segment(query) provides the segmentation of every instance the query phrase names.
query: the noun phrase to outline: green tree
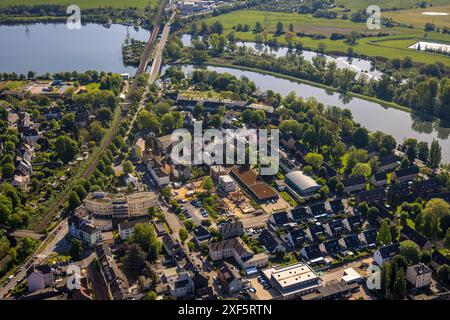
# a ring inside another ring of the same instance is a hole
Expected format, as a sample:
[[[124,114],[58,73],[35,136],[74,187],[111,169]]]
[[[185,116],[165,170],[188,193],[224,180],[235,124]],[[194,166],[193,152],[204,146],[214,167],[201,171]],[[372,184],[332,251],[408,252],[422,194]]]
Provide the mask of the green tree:
[[[439,279],[440,280],[445,283],[448,283],[450,280],[450,266],[449,266],[445,264],[439,267],[437,271],[437,275]]]
[[[281,21],[278,21],[276,25],[276,34],[278,35],[282,35],[280,34],[284,33],[284,29],[283,24]]]
[[[325,53],[326,48],[326,44],[322,42],[321,41],[318,45],[317,50],[317,52],[322,54]]]
[[[144,109],[140,111],[137,117],[137,120],[138,128],[142,130],[143,129],[148,129],[152,130],[155,134],[159,134],[161,130],[161,123],[156,114],[152,112],[150,112]]]
[[[360,213],[364,216],[367,216],[369,211],[369,207],[367,203],[368,202],[362,201],[364,202],[359,203],[357,208],[359,213]]]
[[[430,150],[427,142],[419,142],[418,145],[418,158],[425,163],[427,163],[429,156]]]
[[[392,222],[389,225],[389,229],[391,236],[392,239],[395,240],[399,237],[398,236],[399,231],[396,224]]]
[[[149,254],[151,260],[157,259],[159,252],[161,248],[161,244],[157,238],[153,225],[146,223],[139,223],[135,225],[133,235],[130,240],[134,243],[138,244],[143,250]]]
[[[132,173],[133,173],[135,169],[133,163],[130,161],[128,160],[124,162],[123,167],[123,171],[125,174]]]
[[[61,124],[64,131],[69,133],[70,132],[74,133],[77,131],[77,127],[75,119],[75,113],[68,113],[64,115],[61,120]]]
[[[6,163],[2,168],[2,178],[5,179],[9,179],[13,177],[14,175],[15,168],[13,164],[11,163]]]
[[[70,256],[75,260],[79,260],[82,256],[83,252],[83,246],[80,240],[74,238],[71,242],[70,252]]]
[[[353,167],[352,172],[352,176],[362,176],[367,178],[371,176],[371,168],[369,164],[365,163],[358,163]]]
[[[255,27],[254,29],[255,33],[261,33],[263,30],[263,28],[260,22],[256,22]]]
[[[384,220],[381,225],[381,226],[377,235],[377,242],[381,245],[388,245],[392,243],[392,238],[388,222],[385,220]]]
[[[444,236],[442,228],[441,230],[442,221],[445,221],[450,215],[450,205],[445,200],[441,199],[431,199],[426,205],[422,212],[423,220],[423,231],[425,236],[430,237],[437,239],[440,239]]]
[[[353,139],[353,144],[358,148],[363,148],[367,146],[369,141],[369,137],[367,129],[360,127],[354,131],[352,139]]]
[[[214,187],[214,183],[211,177],[210,176],[206,176],[203,180],[201,185],[203,189],[207,191],[209,194],[213,189]]]
[[[124,263],[127,268],[131,273],[135,275],[140,273],[142,270],[145,264],[145,254],[141,247],[137,244],[133,243],[130,247],[124,259]]]
[[[406,292],[407,284],[404,270],[400,268],[401,269],[397,271],[396,278],[394,283],[392,292],[394,297],[397,298],[403,298],[406,294]]]
[[[371,225],[375,225],[376,223],[379,212],[379,210],[375,207],[371,207],[368,212],[368,221]]]
[[[56,140],[55,145],[55,150],[56,154],[60,160],[61,159],[64,163],[66,163],[74,159],[79,150],[76,142],[69,137],[64,135],[63,136],[59,136]]]
[[[0,238],[0,259],[7,255],[10,249],[10,243],[8,239],[5,235],[1,235]]]
[[[81,203],[80,199],[75,191],[72,191],[70,195],[69,196],[68,203],[68,207],[69,211],[72,211],[76,209]]]
[[[304,159],[305,162],[310,165],[316,170],[323,165],[323,160],[324,160],[322,155],[318,153],[313,153],[313,152],[307,154]]]
[[[340,195],[344,192],[344,188],[345,188],[342,182],[339,182],[336,186],[336,192],[339,196]]]
[[[156,300],[157,295],[156,292],[152,291],[149,291],[143,298],[143,300]]]
[[[182,242],[183,243],[185,242],[188,237],[188,231],[184,228],[180,228],[179,231],[179,235]]]
[[[447,230],[446,235],[444,239],[444,244],[447,249],[450,249],[450,228],[448,229]]]
[[[417,244],[412,241],[408,240],[407,240],[400,243],[400,255],[402,255],[405,259],[407,261],[408,265],[412,265],[416,264],[420,261],[421,251],[420,253],[420,248]]]
[[[432,168],[438,168],[441,162],[442,158],[442,151],[438,141],[433,139],[433,140],[431,144],[429,158],[429,163],[431,167]]]

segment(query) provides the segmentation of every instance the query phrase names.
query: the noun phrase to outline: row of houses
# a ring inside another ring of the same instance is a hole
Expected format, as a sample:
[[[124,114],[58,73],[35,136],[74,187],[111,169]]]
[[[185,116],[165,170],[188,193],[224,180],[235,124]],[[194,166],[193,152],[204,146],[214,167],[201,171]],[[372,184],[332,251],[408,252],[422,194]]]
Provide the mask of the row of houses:
[[[336,199],[329,201],[308,206],[299,206],[289,211],[285,211],[274,213],[269,217],[269,227],[274,230],[280,230],[295,226],[296,224],[305,223],[309,221],[321,220],[336,215],[347,213],[344,203],[341,199]]]

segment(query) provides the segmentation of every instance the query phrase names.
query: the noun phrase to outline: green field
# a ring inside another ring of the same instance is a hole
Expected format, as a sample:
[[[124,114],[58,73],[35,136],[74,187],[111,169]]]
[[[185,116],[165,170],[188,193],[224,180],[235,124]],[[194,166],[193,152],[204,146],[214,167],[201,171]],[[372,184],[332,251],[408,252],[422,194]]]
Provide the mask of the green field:
[[[382,9],[395,8],[399,8],[403,9],[408,8],[414,8],[416,3],[421,2],[418,0],[379,0],[375,1],[371,0],[335,0],[336,4],[345,6],[351,9],[364,9],[371,5],[378,5]],[[430,0],[426,2],[434,7],[435,6],[444,5],[448,4],[448,0]]]
[[[214,17],[207,19],[207,23],[211,23],[218,20],[223,24],[226,30],[230,30],[238,24],[248,24],[251,29],[255,26],[256,22],[260,22],[266,31],[271,32],[275,31],[277,22],[282,22],[286,31],[289,24],[292,23],[294,27],[294,32],[319,33],[329,35],[334,32],[349,32],[353,31],[364,32],[367,30],[366,25],[361,23],[354,23],[348,20],[337,19],[331,20],[329,19],[315,18],[311,15],[307,14],[286,13],[276,12],[268,13],[264,11],[248,10],[244,10],[240,11],[236,11],[216,17]],[[268,18],[266,21],[266,15]]]
[[[431,16],[421,14],[424,12],[435,12],[450,13],[450,4],[445,5],[427,8],[413,9],[385,12],[382,13],[382,16],[393,19],[394,21],[412,25],[420,28],[424,27],[426,23],[432,23],[439,27],[446,26],[450,28],[450,15],[446,16]]]
[[[149,4],[149,0],[1,0],[0,3],[0,7],[4,7],[14,5],[28,5],[49,4],[72,5],[78,5],[82,8],[112,7],[121,8],[133,7],[144,8]],[[152,4],[156,2],[155,0],[150,0]]]
[[[296,32],[303,31],[309,33],[321,33],[328,36],[333,32],[337,32],[345,34],[355,31],[362,33],[366,32],[366,25],[363,23],[354,23],[347,20],[333,19],[323,19],[315,18],[310,15],[302,15],[294,13],[271,13],[270,20],[266,25],[266,13],[262,11],[247,10],[233,12],[223,15],[207,19],[206,21],[209,25],[219,20],[223,25],[226,33],[232,31],[234,26],[240,23],[249,25],[251,30],[258,21],[265,26],[264,37],[267,40],[273,37],[274,30],[277,22],[281,21],[286,29],[291,22]],[[434,32],[425,33],[422,28],[404,28],[396,27],[394,28],[385,28],[380,31],[388,33],[391,36],[383,37],[369,37],[358,39],[357,44],[352,46],[355,52],[369,56],[375,56],[386,57],[391,59],[396,58],[402,59],[406,56],[411,56],[415,62],[430,63],[440,61],[449,66],[450,66],[450,57],[432,53],[422,52],[407,48],[411,45],[418,41],[424,41],[450,43],[450,35]],[[325,44],[327,53],[335,51],[346,52],[349,47],[343,40],[335,40],[325,39],[315,40],[310,37],[295,37],[292,42],[301,42],[304,47],[315,50],[321,42]],[[251,31],[247,32],[235,32],[236,38],[247,41],[255,41],[255,34]],[[285,36],[282,35],[277,38],[280,44],[286,44]]]

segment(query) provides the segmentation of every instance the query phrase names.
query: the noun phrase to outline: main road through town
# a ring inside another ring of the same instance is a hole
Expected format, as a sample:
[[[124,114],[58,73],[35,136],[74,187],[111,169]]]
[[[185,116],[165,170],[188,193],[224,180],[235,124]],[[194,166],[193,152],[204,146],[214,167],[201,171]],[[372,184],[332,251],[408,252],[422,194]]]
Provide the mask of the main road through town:
[[[12,280],[0,287],[0,299],[8,295],[8,292],[26,277],[27,269],[34,263],[38,263],[52,252],[55,245],[63,239],[68,234],[67,218],[59,223],[56,228],[43,239],[37,251],[23,263],[21,267]],[[162,60],[162,56],[170,31],[170,27],[176,13],[173,13],[168,21],[165,25],[159,43],[154,50],[159,30],[160,20],[164,11],[165,4],[156,19],[152,33],[142,56],[139,68],[136,73],[136,77],[146,72],[147,66],[152,56],[152,52],[154,58],[152,68],[148,74],[150,84],[156,80],[159,74]],[[110,145],[122,121],[127,115],[121,114],[114,123],[108,137],[102,145],[96,155],[95,158],[83,173],[81,178],[87,178],[95,169],[99,161]],[[63,205],[67,200],[71,190],[68,189],[63,197],[53,205],[47,214],[34,230],[41,232],[46,228]],[[127,85],[124,90],[128,90]]]

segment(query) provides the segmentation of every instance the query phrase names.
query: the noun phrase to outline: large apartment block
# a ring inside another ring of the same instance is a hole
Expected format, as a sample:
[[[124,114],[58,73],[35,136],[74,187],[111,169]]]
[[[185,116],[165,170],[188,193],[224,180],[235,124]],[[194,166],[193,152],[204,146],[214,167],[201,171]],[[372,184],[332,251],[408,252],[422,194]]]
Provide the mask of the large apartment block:
[[[115,217],[120,218],[144,216],[148,214],[148,209],[156,204],[157,199],[155,193],[151,192],[138,192],[126,195],[120,194],[115,195],[113,194],[101,192],[96,192],[88,195],[84,202],[85,209],[90,213],[96,216],[107,217]]]

